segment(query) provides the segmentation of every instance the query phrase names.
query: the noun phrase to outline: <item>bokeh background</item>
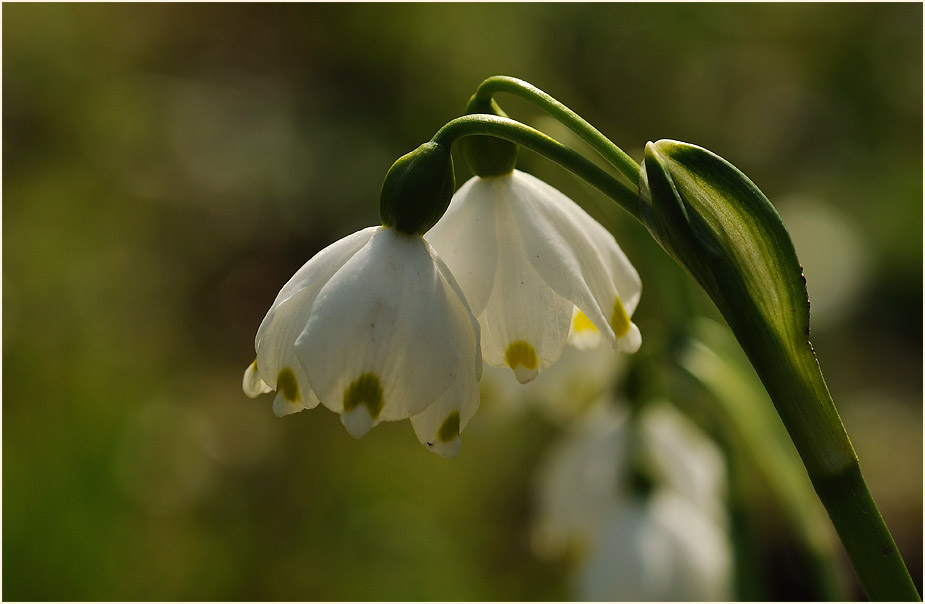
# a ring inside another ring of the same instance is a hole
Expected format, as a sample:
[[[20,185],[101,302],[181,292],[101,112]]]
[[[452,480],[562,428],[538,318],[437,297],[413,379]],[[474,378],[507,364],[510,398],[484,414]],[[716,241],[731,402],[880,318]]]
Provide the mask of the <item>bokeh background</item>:
[[[139,5],[7,4],[3,6],[3,402],[3,598],[10,600],[365,600],[557,600],[573,598],[571,560],[541,558],[531,545],[536,467],[563,425],[530,407],[514,415],[489,393],[465,434],[462,455],[450,462],[422,449],[407,422],[382,425],[358,442],[323,408],[277,420],[267,397],[252,401],[241,394],[241,374],[253,358],[253,334],[279,288],[304,261],[337,238],[378,221],[377,192],[388,166],[460,112],[482,78],[499,73],[521,77],[556,95],[638,159],[646,140],[673,138],[700,144],[726,157],[750,176],[777,206],[796,241],[813,305],[813,343],[875,497],[922,589],[922,8],[921,4],[705,4]],[[636,316],[650,358],[669,358],[671,336],[694,316],[716,317],[709,302],[628,217],[615,213],[605,218],[644,278],[643,302]],[[809,598],[814,594],[790,543],[756,539],[751,596]],[[579,200],[597,195],[563,170],[525,151],[519,164]],[[509,114],[572,143],[568,135],[518,98],[498,98]],[[773,510],[751,516],[757,533],[779,534]],[[682,404],[691,385],[666,379],[661,388]],[[850,597],[860,595],[840,551]],[[469,176],[458,161],[458,182]]]

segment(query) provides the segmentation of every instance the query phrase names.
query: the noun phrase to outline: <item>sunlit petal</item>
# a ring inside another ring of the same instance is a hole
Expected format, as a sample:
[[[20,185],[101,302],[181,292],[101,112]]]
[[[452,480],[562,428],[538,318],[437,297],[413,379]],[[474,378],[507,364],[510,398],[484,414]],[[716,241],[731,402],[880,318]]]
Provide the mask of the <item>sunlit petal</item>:
[[[355,432],[361,432],[380,421],[404,419],[421,412],[435,401],[456,380],[458,355],[450,325],[451,316],[442,281],[426,243],[419,237],[409,237],[381,227],[365,246],[338,271],[319,292],[306,327],[295,343],[295,349],[313,388],[328,408],[345,414],[345,425],[355,420]],[[357,410],[361,404],[366,408],[367,417]]]

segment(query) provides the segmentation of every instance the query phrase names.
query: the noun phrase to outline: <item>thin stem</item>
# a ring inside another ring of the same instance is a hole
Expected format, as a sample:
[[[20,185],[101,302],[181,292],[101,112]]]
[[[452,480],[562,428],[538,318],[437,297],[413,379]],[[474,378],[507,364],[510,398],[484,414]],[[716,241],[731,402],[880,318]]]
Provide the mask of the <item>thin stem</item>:
[[[485,135],[503,139],[532,150],[557,163],[583,179],[619,204],[625,210],[640,221],[638,193],[580,154],[538,131],[517,121],[502,117],[484,114],[470,114],[453,120],[444,125],[432,138],[432,142],[449,147],[453,142],[462,137],[476,135]]]
[[[629,179],[631,183],[638,184],[640,167],[634,160],[599,131],[573,111],[550,95],[529,83],[519,79],[507,76],[493,76],[483,81],[478,88],[475,97],[480,100],[489,101],[496,92],[511,93],[532,102],[561,122],[574,132],[594,150]]]

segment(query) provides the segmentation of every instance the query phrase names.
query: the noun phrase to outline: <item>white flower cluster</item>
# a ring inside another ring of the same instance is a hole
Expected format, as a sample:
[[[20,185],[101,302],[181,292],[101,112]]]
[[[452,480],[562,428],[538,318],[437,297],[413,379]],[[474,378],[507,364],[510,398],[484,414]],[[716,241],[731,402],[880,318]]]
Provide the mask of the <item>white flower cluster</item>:
[[[630,319],[640,299],[640,278],[610,233],[566,196],[530,175],[515,170],[509,174],[487,178],[474,177],[456,192],[444,217],[424,236],[405,234],[394,228],[370,227],[336,242],[313,257],[283,287],[260,326],[256,338],[256,359],[245,372],[243,387],[249,397],[276,390],[273,411],[280,416],[322,405],[339,414],[349,433],[358,438],[379,422],[410,418],[418,439],[433,451],[450,458],[459,452],[459,434],[478,408],[482,355],[490,366],[507,366],[525,384],[559,359],[567,341],[586,347],[602,339],[623,352],[634,352],[641,344],[640,332]]]

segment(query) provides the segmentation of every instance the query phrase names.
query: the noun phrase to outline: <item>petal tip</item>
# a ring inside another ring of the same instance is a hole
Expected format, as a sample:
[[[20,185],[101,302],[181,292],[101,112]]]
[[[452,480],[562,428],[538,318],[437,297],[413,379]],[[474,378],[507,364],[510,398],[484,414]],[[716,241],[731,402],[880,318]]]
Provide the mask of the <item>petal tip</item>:
[[[262,394],[273,391],[261,378],[257,369],[257,362],[255,359],[248,367],[244,373],[242,384],[242,388],[245,395],[251,398],[255,398]]]
[[[425,445],[431,451],[445,458],[452,459],[458,456],[461,446],[461,440],[458,435],[448,442],[443,442],[438,439],[426,442]]]
[[[345,410],[341,415],[341,421],[350,435],[357,439],[361,438],[367,434],[374,425],[374,421],[367,406],[365,405],[358,405],[347,411]]]
[[[535,379],[539,375],[539,370],[535,368],[527,368],[521,365],[520,365],[513,369],[513,373],[520,384],[525,384]]]
[[[539,373],[538,364],[538,360],[533,346],[524,340],[515,340],[509,344],[505,352],[505,362],[513,371],[516,377],[520,383],[524,384],[536,378]]]
[[[287,398],[284,392],[279,391],[273,401],[273,413],[278,417],[283,417],[295,413],[300,412],[305,408],[300,400],[292,401]]]
[[[630,323],[630,327],[626,334],[616,340],[620,351],[628,354],[632,354],[638,351],[641,345],[642,338],[639,330],[635,323]]]

